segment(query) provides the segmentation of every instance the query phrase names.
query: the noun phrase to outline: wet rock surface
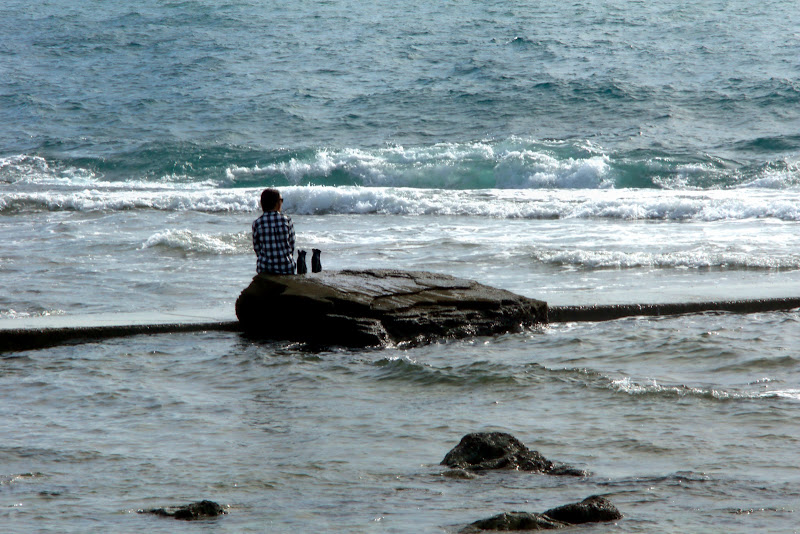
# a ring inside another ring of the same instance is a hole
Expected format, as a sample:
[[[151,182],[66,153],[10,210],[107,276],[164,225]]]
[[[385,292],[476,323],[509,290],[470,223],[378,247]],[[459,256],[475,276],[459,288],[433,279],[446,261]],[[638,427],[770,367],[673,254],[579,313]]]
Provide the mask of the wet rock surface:
[[[492,517],[474,522],[460,532],[467,534],[471,532],[484,531],[515,531],[548,530],[563,528],[570,526],[566,523],[552,520],[540,514],[524,512],[506,512]]]
[[[383,270],[344,270],[302,275],[257,275],[236,301],[236,314],[244,331],[251,336],[270,339],[290,339],[325,346],[368,347],[404,342],[425,342],[439,339],[496,334],[515,330],[523,326],[547,322],[547,303],[448,275],[417,271]]]
[[[139,513],[145,513],[187,521],[196,520],[212,519],[227,513],[224,507],[212,501],[205,500],[182,506],[176,507],[161,508],[146,510],[139,510]]]
[[[490,531],[524,531],[560,529],[587,523],[616,521],[623,517],[617,508],[602,496],[592,496],[580,502],[557,507],[540,514],[525,512],[507,512],[485,519],[474,522],[460,532],[466,534],[471,532]]]
[[[586,472],[566,465],[553,462],[547,459],[537,451],[531,450],[516,438],[510,434],[498,432],[468,433],[456,447],[447,453],[441,463],[451,468],[474,471],[501,469],[517,470],[556,475],[586,476]]]
[[[603,522],[621,519],[622,515],[616,507],[609,501],[605,498],[600,496],[591,496],[578,503],[569,504],[548,510],[543,514],[552,519],[573,525],[594,522]]]

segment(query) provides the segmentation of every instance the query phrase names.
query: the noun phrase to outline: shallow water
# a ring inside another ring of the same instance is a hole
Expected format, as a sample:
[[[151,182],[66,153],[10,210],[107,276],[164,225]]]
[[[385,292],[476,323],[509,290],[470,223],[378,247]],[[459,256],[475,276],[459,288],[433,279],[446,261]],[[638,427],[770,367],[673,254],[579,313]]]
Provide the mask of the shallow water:
[[[230,333],[146,336],[2,356],[3,414],[4,522],[17,532],[56,527],[63,532],[148,530],[170,532],[191,527],[133,513],[136,509],[176,504],[206,498],[232,506],[229,515],[199,529],[236,532],[285,532],[308,529],[356,532],[452,531],[466,523],[510,508],[538,511],[600,493],[609,497],[626,515],[615,527],[596,527],[596,531],[679,532],[715,529],[787,531],[793,528],[798,470],[791,459],[800,437],[794,421],[798,399],[796,357],[776,356],[797,342],[797,313],[752,315],[747,322],[728,314],[561,325],[516,334],[409,349],[308,353],[283,343],[252,343]],[[509,431],[546,457],[591,471],[587,478],[557,477],[511,472],[491,473],[472,480],[447,479],[438,463],[465,433],[482,430]]]

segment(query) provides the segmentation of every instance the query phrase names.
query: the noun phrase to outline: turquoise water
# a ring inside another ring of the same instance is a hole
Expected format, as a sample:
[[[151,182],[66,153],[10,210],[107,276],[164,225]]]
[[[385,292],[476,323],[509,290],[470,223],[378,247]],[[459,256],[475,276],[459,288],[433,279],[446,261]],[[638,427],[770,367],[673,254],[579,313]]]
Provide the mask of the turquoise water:
[[[3,65],[0,147],[5,155],[35,153],[122,180],[178,174],[194,179],[220,177],[228,166],[264,166],[294,157],[303,162],[325,148],[369,151],[396,145],[416,150],[442,143],[470,143],[486,139],[503,142],[517,135],[536,147],[545,139],[568,141],[554,156],[561,161],[589,142],[619,167],[613,182],[621,186],[647,186],[652,179],[642,167],[693,165],[707,168],[698,186],[727,185],[768,170],[792,169],[796,179],[800,87],[798,83],[798,12],[789,1],[664,3],[583,1],[570,4],[521,2],[373,3],[367,8],[356,2],[141,2],[128,6],[62,1],[33,4],[11,1],[0,7],[0,50]],[[353,182],[352,176],[309,175],[309,183]],[[465,186],[487,187],[486,183],[466,181]]]
[[[262,187],[280,186],[303,248],[322,248],[324,269],[396,267],[450,273],[562,305],[800,296],[800,13],[792,2],[469,2],[357,2],[145,1],[134,4],[64,0],[27,3],[9,0],[0,11],[0,320],[192,310],[229,309],[255,272],[249,232]],[[9,532],[118,532],[196,530],[243,532],[452,532],[469,522],[510,509],[540,511],[597,493],[607,495],[626,515],[621,522],[587,530],[633,532],[796,531],[798,370],[796,311],[758,315],[710,315],[557,325],[520,334],[437,344],[424,348],[310,354],[286,342],[257,344],[233,334],[150,336],[0,355],[0,516]],[[442,477],[438,461],[468,431],[506,430],[548,457],[592,472],[583,480],[503,473],[465,482]],[[185,525],[137,515],[134,510],[207,498],[232,506],[230,515],[209,524]]]

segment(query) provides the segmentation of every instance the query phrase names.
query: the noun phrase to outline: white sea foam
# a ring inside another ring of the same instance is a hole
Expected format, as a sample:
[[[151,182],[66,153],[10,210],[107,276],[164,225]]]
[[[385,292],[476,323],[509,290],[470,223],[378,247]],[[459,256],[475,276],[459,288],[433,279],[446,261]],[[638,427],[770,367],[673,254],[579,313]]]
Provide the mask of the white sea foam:
[[[719,399],[719,400],[738,399],[777,398],[792,400],[800,400],[800,389],[775,390],[764,392],[732,390],[691,387],[683,385],[661,385],[655,380],[650,380],[646,383],[639,383],[628,377],[611,380],[611,388],[617,391],[631,395],[662,395],[680,397],[697,397]]]
[[[166,174],[156,179],[148,179],[133,177],[123,181],[114,181],[106,179],[103,175],[90,169],[52,162],[40,156],[23,155],[0,158],[0,183],[12,184],[18,187],[33,186],[52,186],[75,190],[89,187],[111,190],[173,190],[211,188],[219,185],[216,180],[200,180],[185,174]]]
[[[309,159],[292,158],[287,161],[249,167],[234,165],[225,170],[227,179],[234,182],[255,177],[279,177],[299,186],[308,181],[324,181],[337,172],[349,178],[352,184],[373,187],[417,187],[454,189],[476,187],[522,189],[562,188],[567,189],[586,188],[593,189],[613,186],[608,156],[589,154],[582,158],[570,157],[560,159],[548,151],[546,145],[534,149],[528,147],[530,143],[512,140],[504,144],[484,142],[464,143],[446,143],[420,147],[393,146],[375,150],[365,150],[353,148],[319,150]]]
[[[536,188],[541,189],[592,189],[613,187],[613,182],[609,175],[609,161],[607,156],[594,156],[584,159],[569,158],[565,160],[560,160],[546,153],[524,150],[522,151],[510,151],[502,154],[494,170],[495,186],[499,188],[518,189]]]
[[[413,181],[413,173],[393,173],[394,161],[397,157],[403,160],[402,149],[385,149],[377,153],[351,148],[338,150],[318,150],[313,159],[308,161],[293,158],[288,161],[250,167],[233,166],[226,169],[226,175],[229,180],[236,181],[244,177],[250,178],[254,176],[280,176],[295,184],[300,184],[305,179],[327,177],[337,170],[345,172],[363,185],[368,186],[409,185],[396,182]]]
[[[257,195],[252,192],[246,193],[241,190],[223,190],[205,189],[193,191],[183,190],[134,190],[104,189],[97,187],[76,191],[44,191],[11,193],[0,196],[0,212],[34,210],[60,211],[101,212],[146,209],[173,211],[181,211],[192,210],[208,212],[246,212],[255,210],[258,205]]]
[[[193,252],[213,254],[240,254],[250,251],[249,235],[245,233],[233,235],[212,235],[200,233],[185,230],[169,230],[157,233],[147,239],[142,248],[161,247],[187,252]]]
[[[779,398],[792,400],[796,400],[800,401],[800,389],[787,389],[785,390],[777,390],[766,392],[760,393],[759,396],[763,398]]]
[[[611,381],[611,387],[617,391],[631,395],[662,395],[678,397],[697,397],[721,399],[742,398],[753,398],[752,394],[737,392],[731,392],[719,389],[709,389],[685,386],[686,385],[661,385],[655,380],[651,380],[647,383],[642,384],[632,380],[629,376],[619,379],[615,379]]]
[[[800,269],[800,254],[780,255],[774,250],[764,254],[758,254],[742,252],[713,252],[706,250],[698,250],[662,253],[572,249],[561,251],[537,251],[534,255],[539,262],[557,265],[566,265],[592,269],[616,269],[650,267],[661,268],[685,268],[702,269],[706,268],[775,270],[780,269]]]
[[[13,309],[6,310],[0,310],[0,319],[25,319],[37,317],[44,317],[65,315],[64,310],[48,310],[36,312],[19,312]]]
[[[16,155],[0,159],[0,182],[13,184],[17,182],[59,185],[78,185],[92,183],[96,178],[94,173],[90,170],[73,167],[66,167],[52,166],[44,157],[27,155]]]
[[[707,221],[767,218],[789,221],[800,221],[800,193],[762,191],[743,194],[737,191],[697,192],[676,192],[629,190],[572,191],[566,190],[546,190],[542,191],[522,190],[436,190],[393,188],[327,187],[305,188],[292,188],[287,193],[290,199],[286,206],[300,213],[358,213],[465,215],[504,218],[548,219],[589,218],[635,220],[690,220]]]
[[[470,190],[347,186],[288,186],[282,188],[286,201],[284,207],[289,213],[308,214],[378,214],[472,216],[511,219],[594,219],[685,221],[710,221],[756,219],[773,219],[781,221],[800,221],[800,191],[753,189],[709,191],[688,191],[587,189],[474,189]],[[195,184],[120,184],[96,182],[87,187],[42,187],[12,185],[0,194],[0,212],[49,211],[115,211],[145,209],[173,211],[234,212],[253,212],[259,209],[260,188],[218,188]]]

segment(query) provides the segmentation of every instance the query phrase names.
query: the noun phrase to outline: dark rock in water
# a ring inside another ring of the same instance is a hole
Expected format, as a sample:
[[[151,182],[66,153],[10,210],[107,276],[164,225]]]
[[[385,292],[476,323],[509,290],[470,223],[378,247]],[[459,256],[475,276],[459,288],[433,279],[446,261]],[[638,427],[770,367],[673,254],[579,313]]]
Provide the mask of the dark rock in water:
[[[557,464],[546,459],[539,452],[528,449],[524,444],[510,434],[498,432],[488,432],[486,433],[472,433],[464,436],[458,445],[446,454],[441,464],[453,468],[466,469],[476,471],[496,469],[508,469],[535,472],[556,475],[586,476],[586,472],[561,464]]]
[[[441,463],[453,468],[453,472],[476,471],[491,469],[513,469],[557,475],[587,475],[583,471],[561,464],[556,464],[546,459],[540,453],[531,450],[510,434],[498,432],[471,433],[463,437],[460,443],[447,454]],[[487,519],[476,521],[462,530],[464,534],[481,531],[525,531],[559,529],[584,523],[612,521],[622,518],[622,514],[606,499],[600,496],[592,496],[578,503],[570,504],[551,509],[543,513],[515,512],[506,512]]]
[[[461,532],[465,534],[470,532],[483,531],[515,531],[548,530],[564,528],[570,526],[566,523],[552,520],[540,514],[524,512],[506,512],[496,516],[474,522]]]
[[[435,273],[393,270],[343,270],[300,276],[258,274],[236,301],[236,313],[244,332],[257,337],[303,341],[323,346],[335,345],[353,347],[377,346],[400,342],[418,342],[478,335],[492,335],[547,321],[547,304],[472,281]]]
[[[152,509],[148,510],[139,510],[139,513],[148,513],[160,516],[183,520],[200,520],[214,518],[227,513],[223,507],[212,501],[205,500],[178,507]]]
[[[586,523],[615,521],[622,518],[622,514],[605,498],[598,496],[592,496],[579,503],[570,504],[549,510],[542,514],[523,512],[507,512],[487,519],[476,521],[461,531],[465,534],[480,531],[514,531],[558,529]]]
[[[599,496],[591,496],[579,503],[569,504],[548,510],[543,514],[555,520],[571,524],[579,524],[593,522],[611,521],[621,519],[622,515],[616,507],[609,501],[603,497]]]

